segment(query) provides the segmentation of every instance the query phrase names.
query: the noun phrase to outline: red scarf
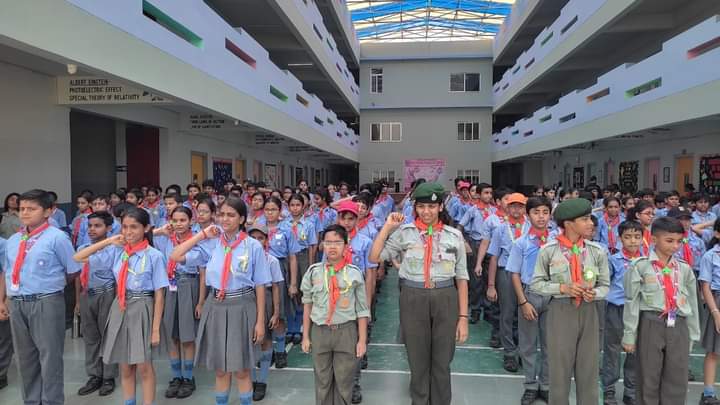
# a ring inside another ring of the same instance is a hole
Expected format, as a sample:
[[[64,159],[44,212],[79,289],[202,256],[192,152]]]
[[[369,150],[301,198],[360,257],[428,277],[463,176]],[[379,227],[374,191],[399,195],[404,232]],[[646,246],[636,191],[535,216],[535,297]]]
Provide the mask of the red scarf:
[[[631,253],[624,248],[623,247],[622,252],[625,258],[631,260],[640,257],[640,252],[639,250],[634,253]]]
[[[146,209],[151,209],[156,208],[159,204],[159,202],[161,201],[157,200],[153,203],[151,203],[147,201],[146,200],[143,204]]]
[[[351,243],[353,239],[357,234],[359,229],[355,228],[351,230],[348,236],[348,241],[344,254],[344,261],[347,263],[352,263],[353,254],[353,250],[351,246]]]
[[[641,248],[642,251],[645,256],[649,256],[651,241],[651,234],[650,230],[644,228],[643,233],[643,245]]]
[[[270,228],[269,224],[268,227],[268,241],[265,247],[267,253],[267,251],[269,251],[270,244],[279,230],[277,225],[275,228],[271,229]]]
[[[480,200],[475,204],[482,213],[483,219],[487,219],[491,212],[490,210],[490,206]]]
[[[691,246],[689,242],[689,236],[687,232],[686,232],[682,240],[683,246],[683,258],[692,268],[694,261],[694,259]]]
[[[236,240],[229,245],[224,234],[220,239],[222,245],[224,249],[224,257],[223,268],[221,278],[221,287],[217,298],[222,301],[224,298],[229,276],[231,271],[232,259],[232,252],[241,242],[247,238],[247,234],[241,231]]]
[[[540,231],[533,227],[531,227],[528,233],[536,238],[539,247],[541,247],[545,245],[549,236],[549,232],[547,228],[541,231]]]
[[[556,236],[556,239],[561,246],[571,251],[570,260],[570,266],[572,281],[576,284],[582,282],[582,271],[583,265],[580,256],[580,251],[584,246],[584,240],[581,238],[578,242],[574,244],[563,234]],[[576,307],[579,307],[581,302],[581,297],[575,297],[575,303]]]
[[[357,228],[360,229],[364,229],[373,218],[373,214],[371,213],[369,213],[365,218],[360,220],[358,223]]]
[[[510,225],[514,232],[514,239],[517,239],[522,236],[522,233],[523,227],[525,223],[525,218],[524,216],[520,218],[522,219],[516,219],[512,217],[508,218],[509,225]]]
[[[677,307],[674,282],[672,275],[677,269],[672,261],[666,266],[658,260],[652,262],[655,272],[662,274],[662,279],[665,298],[665,304],[663,314],[666,315],[671,311],[676,309]]]
[[[72,240],[73,246],[77,245],[77,241],[79,236],[81,225],[82,220],[84,215],[88,215],[92,213],[93,212],[91,208],[88,208],[79,213],[79,214],[75,219],[75,221],[73,225]]]
[[[298,239],[298,227],[299,221],[295,221],[294,219],[294,217],[291,222],[292,224],[292,232],[295,238]]]
[[[338,284],[337,275],[338,272],[343,270],[347,264],[349,264],[345,256],[336,266],[340,269],[335,271],[335,267],[325,263],[325,268],[331,278],[328,281],[328,286],[329,304],[328,315],[325,323],[330,326],[340,295],[340,289]]]
[[[192,231],[186,232],[186,236],[179,240],[176,233],[172,233],[169,237],[173,247],[175,247],[191,238],[192,236]],[[175,271],[178,263],[171,259],[169,259],[167,269],[168,279],[172,281],[175,277]]]
[[[505,221],[507,218],[507,217],[504,211],[498,208],[496,211],[495,215],[499,218],[501,223]]]
[[[609,250],[615,249],[616,245],[616,240],[614,230],[615,227],[619,225],[620,221],[620,217],[616,216],[614,219],[610,219],[607,212],[603,214],[604,220],[608,227],[608,233],[607,238],[608,236]]]
[[[324,220],[324,214],[325,214],[324,210],[325,208],[323,207],[321,208],[320,208],[318,212],[318,216],[321,222],[325,221]]]
[[[443,223],[439,221],[434,225],[426,225],[419,218],[414,221],[416,228],[423,234],[427,236],[424,238],[424,261],[423,265],[424,275],[424,288],[431,288],[430,279],[430,268],[432,263],[433,241],[435,233],[440,233],[443,228]]]
[[[126,308],[126,299],[125,295],[126,291],[127,276],[129,267],[129,259],[135,254],[146,249],[150,245],[146,239],[134,246],[127,244],[124,247],[124,252],[121,259],[122,261],[118,276],[117,289],[117,297],[120,308],[123,312]]]
[[[17,256],[14,265],[12,274],[11,279],[13,286],[20,286],[20,272],[27,254],[26,250],[27,244],[27,240],[41,233],[49,227],[49,223],[46,221],[34,230],[28,233],[26,228],[22,231],[23,233],[18,248]]]

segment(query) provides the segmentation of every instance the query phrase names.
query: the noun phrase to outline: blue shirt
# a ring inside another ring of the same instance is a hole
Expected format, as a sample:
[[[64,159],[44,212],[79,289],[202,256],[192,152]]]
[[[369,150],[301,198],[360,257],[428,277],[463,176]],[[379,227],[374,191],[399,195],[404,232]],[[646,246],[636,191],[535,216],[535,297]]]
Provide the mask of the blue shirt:
[[[168,262],[171,254],[175,247],[169,237],[162,235],[153,238],[153,244],[157,250],[162,253],[166,262]],[[177,263],[175,270],[176,273],[198,274],[200,269],[196,266],[189,266],[184,263]]]
[[[253,238],[248,237],[232,250],[231,267],[226,289],[230,291],[248,287],[252,288],[258,285],[266,285],[272,283],[271,270],[268,268],[264,250],[261,244]],[[221,289],[221,280],[224,267],[224,248],[219,238],[213,238],[197,245],[186,254],[185,265],[206,267],[206,284],[216,289]]]
[[[457,207],[460,203],[460,199],[458,195],[456,194],[451,194],[451,195],[447,200],[445,207],[448,214],[451,218],[455,218],[457,211]]]
[[[368,237],[371,241],[374,240],[379,231],[383,225],[376,217],[372,217],[363,228],[358,228],[358,234],[364,235],[364,236]]]
[[[691,231],[688,234],[688,243],[690,247],[693,258],[693,263],[692,268],[695,272],[699,272],[701,258],[704,254],[706,250],[706,246],[704,241],[698,236]],[[684,256],[684,247],[682,243],[679,249],[673,256],[679,259],[685,261]]]
[[[81,270],[81,265],[73,260],[74,251],[71,241],[64,232],[54,227],[50,227],[39,234],[29,239],[26,245],[26,256],[20,271],[20,285],[18,291],[13,291],[12,284],[12,272],[17,256],[22,234],[18,232],[12,235],[7,241],[5,251],[5,262],[4,266],[7,292],[9,296],[51,293],[63,290],[66,285],[66,274],[76,273]]]
[[[288,222],[280,222],[274,230],[268,225],[268,233],[269,253],[279,259],[286,258],[290,255],[294,255],[300,252],[302,249],[292,232],[292,229]]]
[[[414,210],[414,204],[412,200],[408,199],[407,199],[404,204],[402,210],[402,212],[405,218],[404,223],[404,224],[408,224],[414,222],[415,218],[414,217],[415,213]]]
[[[163,202],[159,202],[154,208],[142,207],[150,214],[151,225],[158,227],[160,223],[165,221],[166,215],[166,210],[165,206]]]
[[[480,228],[481,240],[490,240],[496,228],[505,222],[505,217],[501,217],[496,214],[498,213],[494,213],[484,220]]]
[[[621,307],[625,303],[624,282],[624,277],[626,272],[632,263],[632,259],[627,259],[621,250],[609,257],[610,285],[606,300],[610,303]]]
[[[318,233],[315,228],[316,222],[313,218],[302,216],[296,225],[297,233],[297,237],[293,231],[292,233],[293,223],[293,219],[291,216],[283,221],[284,225],[282,226],[289,228],[294,238],[302,250],[304,250],[310,247],[318,244],[318,238],[317,240]]]
[[[718,202],[718,203],[712,206],[711,211],[717,216],[715,217],[720,217],[720,202]]]
[[[710,283],[711,290],[716,291],[720,291],[720,245],[716,245],[706,252],[702,257],[700,261],[700,268],[698,280]]]
[[[111,245],[106,247],[90,256],[88,259],[89,269],[88,284],[88,288],[91,289],[102,287],[115,282],[115,276],[113,272],[114,261],[116,252],[114,246]],[[88,244],[78,247],[78,251],[79,251],[91,245]],[[82,269],[83,264],[79,263]]]
[[[62,229],[67,227],[67,219],[66,215],[64,211],[58,208],[55,208],[51,215],[51,218],[54,219],[55,223],[57,227]]]
[[[477,205],[472,205],[465,213],[461,219],[460,223],[470,238],[476,241],[482,240],[482,228],[485,221],[494,213],[494,209],[489,206],[485,209],[481,210]]]
[[[511,227],[509,221],[506,221],[494,230],[487,253],[498,258],[498,267],[506,267],[509,254],[513,244],[516,240],[514,236],[514,231]],[[528,232],[530,226],[530,221],[526,219],[522,227],[522,235]]]
[[[470,201],[467,202],[459,201],[455,209],[455,214],[452,218],[457,222],[460,222],[462,218],[465,214],[474,204]]]
[[[270,273],[272,283],[279,283],[284,282],[284,277],[281,270],[280,264],[278,259],[268,253],[265,253],[266,264],[267,268]],[[267,283],[266,286],[269,287],[271,286],[271,283]],[[268,299],[268,297],[265,298]]]
[[[372,209],[373,215],[378,218],[382,221],[385,221],[389,215],[393,212],[395,204],[393,199],[390,195],[385,195],[379,197]]]
[[[661,208],[655,210],[655,216],[656,218],[663,217],[667,216],[669,210],[667,209],[669,208]]]
[[[329,207],[325,207],[316,213],[316,221],[315,228],[317,233],[323,232],[327,227],[331,225],[336,223],[337,217],[337,213],[334,208]],[[323,214],[321,219],[320,212],[322,210]]]
[[[1,274],[5,265],[6,250],[6,246],[7,240],[1,237],[0,238],[0,272]]]
[[[709,211],[704,214],[698,211],[694,211],[692,215],[692,225],[710,222],[715,222],[717,218],[716,214],[710,211]],[[705,243],[709,243],[713,236],[714,232],[712,227],[702,230],[702,239]]]
[[[538,253],[540,249],[540,242],[536,236],[526,233],[517,239],[511,248],[505,268],[508,272],[520,274],[521,282],[526,285],[529,285],[532,279],[537,258]],[[545,244],[553,237],[549,234]]]
[[[88,214],[80,214],[73,219],[70,231],[71,231],[71,237],[75,236],[76,229],[78,229],[77,235],[77,239],[74,241],[77,246],[89,244],[91,243],[88,233]],[[76,224],[79,220],[79,228]]]
[[[158,250],[150,246],[144,250],[136,253],[128,259],[128,269],[126,283],[126,291],[133,291],[137,292],[146,291],[154,291],[159,289],[168,287],[167,264],[164,255]],[[124,253],[124,248],[118,246],[112,245],[113,253],[113,270],[116,280],[119,278],[119,273],[122,266],[122,260]]]
[[[618,233],[619,224],[625,220],[621,214],[620,216],[618,224],[612,227],[611,228],[605,220],[604,215],[598,216],[598,242],[604,246],[608,247],[608,249],[612,247],[618,251],[622,249],[622,243],[620,237]],[[609,233],[612,232],[614,236],[615,240],[615,246],[609,246]]]

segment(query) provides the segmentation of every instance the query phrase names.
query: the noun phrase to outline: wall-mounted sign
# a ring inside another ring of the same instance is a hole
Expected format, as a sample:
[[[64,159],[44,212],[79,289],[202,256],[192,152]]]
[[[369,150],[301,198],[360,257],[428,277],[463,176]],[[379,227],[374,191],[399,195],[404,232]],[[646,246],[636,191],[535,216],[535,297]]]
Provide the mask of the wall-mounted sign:
[[[191,114],[186,116],[184,128],[192,130],[206,130],[229,129],[233,125],[227,119],[209,114]]]
[[[135,88],[111,79],[99,77],[68,76],[68,77],[57,77],[58,103],[64,105],[95,104],[138,104],[171,103],[172,101],[152,93],[145,90]]]

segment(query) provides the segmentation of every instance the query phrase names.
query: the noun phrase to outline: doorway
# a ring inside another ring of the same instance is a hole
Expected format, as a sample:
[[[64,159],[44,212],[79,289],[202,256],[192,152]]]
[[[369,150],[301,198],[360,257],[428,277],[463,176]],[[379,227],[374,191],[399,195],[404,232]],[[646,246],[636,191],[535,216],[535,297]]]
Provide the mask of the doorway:
[[[685,190],[685,184],[692,184],[692,175],[694,163],[694,160],[692,156],[685,156],[676,158],[675,165],[675,190],[677,190],[682,194]]]
[[[129,188],[145,185],[155,186],[159,186],[159,128],[136,125],[127,125],[126,130],[127,177],[127,184]]]
[[[659,158],[646,159],[646,173],[645,186],[652,189],[656,191],[658,190],[659,179],[660,167],[660,162]]]
[[[191,182],[193,183],[200,184],[206,177],[207,159],[207,155],[203,153],[195,152],[191,152]]]
[[[75,111],[70,111],[71,160],[71,191],[73,196],[77,195],[83,190],[88,189],[96,193],[108,193],[116,189],[116,157],[115,120]]]

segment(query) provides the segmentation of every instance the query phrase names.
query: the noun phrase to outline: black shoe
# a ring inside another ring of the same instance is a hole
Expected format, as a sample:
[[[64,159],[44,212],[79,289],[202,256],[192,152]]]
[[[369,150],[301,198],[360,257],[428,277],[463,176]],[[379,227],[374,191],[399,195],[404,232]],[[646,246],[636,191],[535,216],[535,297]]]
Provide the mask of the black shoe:
[[[492,335],[490,338],[489,342],[489,346],[492,348],[500,348],[502,345],[498,336]]]
[[[285,337],[285,345],[289,344],[293,339],[293,335],[289,333],[287,333]]]
[[[615,392],[613,391],[607,391],[603,392],[603,405],[617,405],[617,401],[616,399]]]
[[[166,398],[175,398],[182,383],[182,379],[180,378],[173,378],[169,383],[168,389],[166,390],[165,395]]]
[[[470,324],[475,324],[479,321],[480,317],[480,313],[476,311],[472,311],[471,315],[470,320],[469,319]]]
[[[623,396],[623,404],[628,405],[634,405],[636,404],[635,399],[628,396]],[[720,404],[720,402],[717,403]]]
[[[255,383],[255,386],[253,390],[253,401],[259,401],[263,400],[266,395],[267,389],[267,384],[265,383],[261,383],[257,382],[259,383]]]
[[[196,388],[195,381],[194,377],[191,379],[182,379],[182,382],[177,392],[176,398],[181,399],[186,398],[192,395]]]
[[[101,387],[99,391],[99,396],[105,396],[109,395],[114,392],[116,386],[115,384],[115,380],[113,379],[104,379]]]
[[[538,391],[536,390],[526,389],[523,394],[521,398],[521,405],[532,405],[538,397]]]
[[[298,333],[297,333],[293,335],[292,341],[295,346],[300,345],[302,341],[302,335]]]
[[[367,369],[368,365],[367,353],[361,358],[360,363],[361,369]]]
[[[691,370],[688,370],[688,381],[695,381],[696,379],[695,375],[693,374]]]
[[[78,390],[78,395],[83,396],[88,395],[100,389],[103,383],[102,377],[91,376],[85,385]]]
[[[361,388],[359,385],[355,384],[353,387],[352,392],[351,403],[354,404],[360,404],[362,401],[362,397]]]
[[[8,380],[7,375],[4,375],[0,376],[0,390],[8,386]]]
[[[276,352],[275,359],[275,368],[278,369],[286,368],[288,366],[287,357],[287,353],[283,352]]]
[[[718,405],[720,404],[720,400],[719,400],[714,396],[705,396],[703,393],[700,400],[699,405]]]
[[[514,373],[518,371],[519,367],[517,361],[514,357],[508,356],[504,358],[503,367],[506,371]]]
[[[547,404],[549,404],[549,391],[540,389],[538,392],[538,398],[543,401]]]

